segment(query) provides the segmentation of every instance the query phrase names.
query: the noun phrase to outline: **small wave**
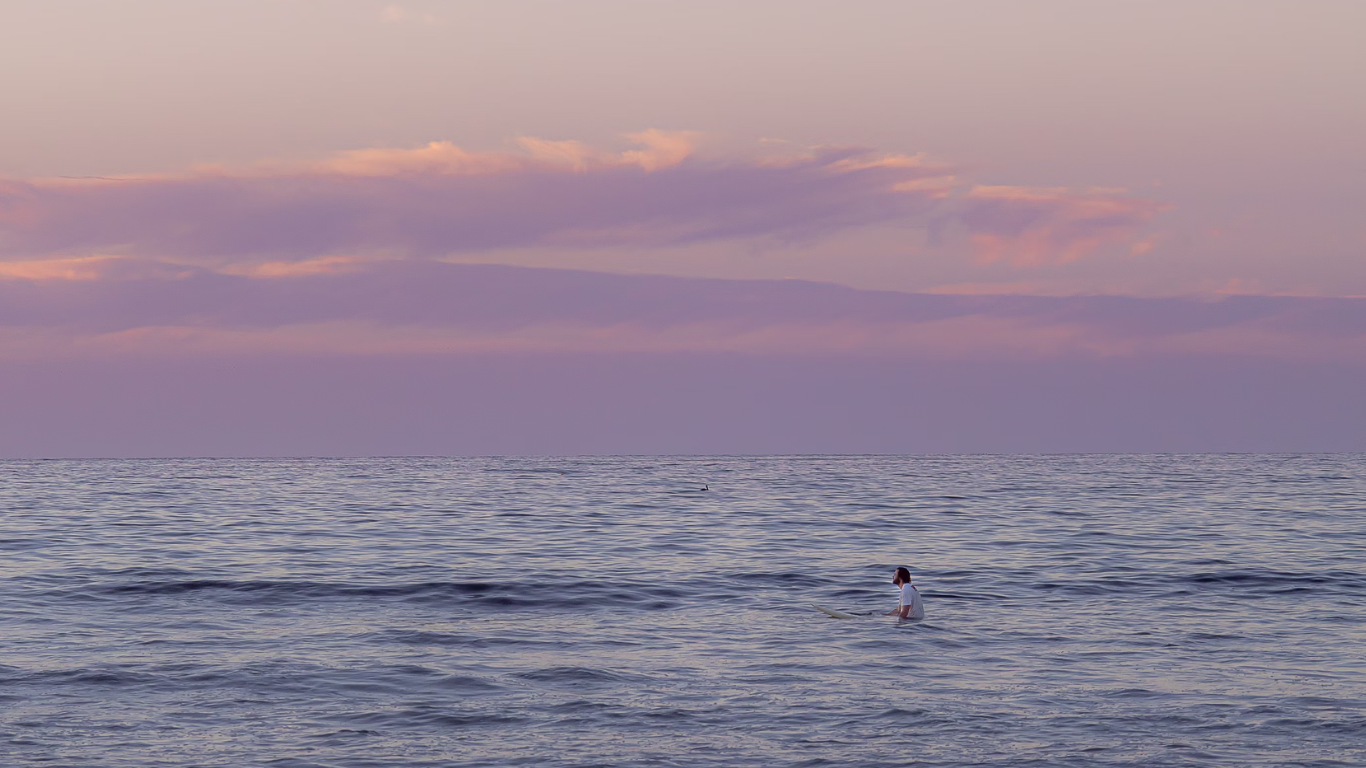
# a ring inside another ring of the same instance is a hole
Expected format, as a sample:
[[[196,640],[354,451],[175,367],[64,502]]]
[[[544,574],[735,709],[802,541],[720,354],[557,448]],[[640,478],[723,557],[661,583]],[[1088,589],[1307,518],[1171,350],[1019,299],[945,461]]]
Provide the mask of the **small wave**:
[[[380,632],[370,633],[366,636],[369,641],[381,644],[393,643],[403,645],[476,648],[485,648],[507,646],[527,647],[538,646],[553,648],[567,646],[564,642],[544,640],[523,636],[505,636],[486,634],[479,635],[413,630],[386,630]]]
[[[803,573],[787,572],[751,572],[729,574],[729,578],[744,584],[777,587],[801,587],[806,588],[823,586],[831,583],[829,580]]]
[[[423,726],[471,727],[510,725],[523,723],[528,718],[502,713],[452,710],[444,707],[421,706],[405,709],[351,713],[335,716],[331,719],[351,724],[399,728],[409,728]]]
[[[501,691],[502,687],[483,678],[463,675],[449,675],[437,681],[436,685],[441,688],[472,692]]]
[[[1136,592],[1149,590],[1153,587],[1149,582],[1124,579],[1098,579],[1096,580],[1080,580],[1064,582],[1051,581],[1037,583],[1033,588],[1049,592],[1084,596],[1095,596],[1111,594]]]
[[[1333,571],[1298,573],[1255,569],[1229,569],[1172,575],[1160,575],[1142,579],[1111,577],[1105,578],[1038,582],[1032,588],[1054,593],[1087,596],[1122,594],[1156,594],[1168,597],[1176,597],[1215,592],[1231,596],[1266,596],[1305,593],[1334,593],[1356,595],[1366,594],[1366,576],[1351,571]]]
[[[49,546],[54,543],[53,539],[33,537],[35,538],[24,538],[0,539],[0,551],[19,552],[34,549],[40,549]]]
[[[103,599],[134,596],[180,596],[200,594],[235,604],[281,605],[321,600],[346,600],[391,599],[416,603],[446,603],[468,609],[491,608],[500,609],[574,610],[579,611],[616,607],[651,611],[675,608],[686,593],[673,587],[638,583],[613,583],[583,580],[557,583],[554,597],[542,597],[544,588],[528,583],[426,581],[413,583],[367,584],[281,580],[179,579],[141,581],[90,586],[65,591],[65,596],[77,599]]]
[[[164,680],[161,676],[140,672],[103,668],[80,668],[61,670],[47,670],[30,672],[11,667],[7,674],[0,674],[0,682],[11,685],[66,686],[70,685],[79,686],[124,687],[158,684]]]
[[[379,735],[378,731],[366,729],[340,729],[328,733],[312,734],[307,738],[320,739],[330,739],[363,737]]]
[[[1205,571],[1174,578],[1175,583],[1205,588],[1212,587],[1225,587],[1244,592],[1268,594],[1287,594],[1309,592],[1330,592],[1352,594],[1366,594],[1366,575],[1349,571],[1293,572],[1258,569],[1231,569],[1222,571]]]
[[[1137,698],[1141,699],[1159,697],[1166,695],[1162,693],[1142,688],[1125,688],[1101,694],[1108,698],[1115,698],[1130,699]]]
[[[925,718],[930,715],[929,711],[924,709],[918,708],[907,709],[898,707],[894,707],[877,714],[875,717],[882,720],[889,720],[897,722],[919,723],[923,723]]]
[[[594,687],[606,687],[641,681],[642,676],[616,672],[602,669],[574,666],[560,666],[534,670],[516,674],[518,678],[537,683],[573,688]]]

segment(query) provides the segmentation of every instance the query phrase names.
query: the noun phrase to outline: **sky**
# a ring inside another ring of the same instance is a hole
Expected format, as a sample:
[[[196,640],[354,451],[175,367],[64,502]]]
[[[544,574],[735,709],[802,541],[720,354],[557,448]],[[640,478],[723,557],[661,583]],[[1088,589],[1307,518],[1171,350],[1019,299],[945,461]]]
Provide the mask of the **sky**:
[[[1101,3],[1088,0],[897,2],[490,2],[13,0],[0,17],[0,457],[225,455],[1366,450],[1366,113],[1366,6],[1355,0]]]

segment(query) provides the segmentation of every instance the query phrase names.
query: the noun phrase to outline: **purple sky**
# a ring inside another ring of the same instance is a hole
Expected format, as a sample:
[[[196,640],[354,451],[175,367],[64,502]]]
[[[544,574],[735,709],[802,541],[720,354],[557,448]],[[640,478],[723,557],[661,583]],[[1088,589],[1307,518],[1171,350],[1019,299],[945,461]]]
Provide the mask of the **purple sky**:
[[[1366,450],[1366,144],[1366,51],[1359,43],[1366,7],[1356,2],[1043,2],[691,3],[388,3],[359,0],[46,2],[9,3],[0,30],[0,332],[0,456],[484,454],[488,453]]]

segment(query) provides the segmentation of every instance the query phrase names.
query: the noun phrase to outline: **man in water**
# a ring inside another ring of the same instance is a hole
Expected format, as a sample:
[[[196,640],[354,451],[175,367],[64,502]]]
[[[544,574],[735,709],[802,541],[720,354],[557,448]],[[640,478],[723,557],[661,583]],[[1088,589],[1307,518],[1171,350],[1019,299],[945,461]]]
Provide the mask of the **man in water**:
[[[898,609],[887,613],[886,615],[898,615],[900,619],[924,619],[924,611],[921,599],[916,588],[911,582],[910,572],[904,567],[897,567],[892,583],[899,587],[900,602]]]

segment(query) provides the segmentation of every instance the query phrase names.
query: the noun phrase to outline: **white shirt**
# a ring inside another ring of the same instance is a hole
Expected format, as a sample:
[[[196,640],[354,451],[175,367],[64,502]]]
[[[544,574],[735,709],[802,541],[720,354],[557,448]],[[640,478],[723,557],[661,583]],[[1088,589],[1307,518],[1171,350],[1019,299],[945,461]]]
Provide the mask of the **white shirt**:
[[[900,589],[899,596],[900,598],[899,609],[909,605],[911,608],[908,618],[915,619],[924,619],[924,608],[917,590],[911,583],[905,583]]]

